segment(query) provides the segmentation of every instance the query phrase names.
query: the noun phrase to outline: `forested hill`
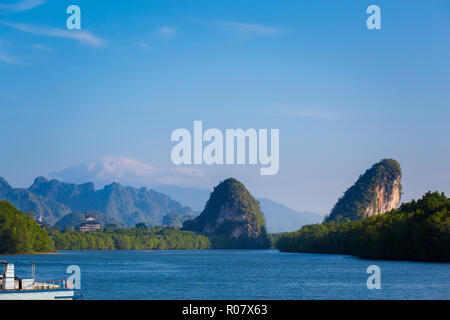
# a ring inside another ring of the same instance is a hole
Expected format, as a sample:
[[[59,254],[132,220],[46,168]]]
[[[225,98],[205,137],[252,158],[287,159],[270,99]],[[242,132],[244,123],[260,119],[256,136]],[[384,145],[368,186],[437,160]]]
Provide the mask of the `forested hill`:
[[[297,230],[303,226],[309,224],[318,223],[323,221],[323,215],[307,211],[297,211],[290,208],[285,205],[267,198],[261,197],[257,197],[256,199],[259,203],[261,211],[263,212],[267,227],[267,231],[270,233],[288,232]],[[169,196],[173,199],[190,207],[193,211],[200,212],[204,209],[206,203],[210,196],[211,192],[210,190],[192,188],[188,188],[172,185],[158,185],[153,186],[154,190],[161,192]],[[174,226],[178,226],[178,224],[173,224]],[[178,216],[176,220],[180,220]]]
[[[242,183],[233,178],[228,178],[215,187],[204,209],[200,215],[194,219],[185,222],[183,228],[188,230],[224,236],[231,240],[237,240],[236,246],[244,248],[261,248],[270,246],[270,242],[267,234],[265,220],[263,214],[260,209],[259,204]]]
[[[38,253],[54,251],[52,239],[49,236],[46,229],[40,227],[37,222],[22,212],[18,210],[7,201],[0,201],[0,253],[4,254],[27,253]]]
[[[350,187],[338,201],[325,221],[335,221],[358,220],[375,215],[378,215],[397,208],[400,203],[402,186],[401,185],[401,170],[400,165],[395,159],[385,159],[375,164],[362,175],[359,178],[354,185]]]
[[[350,254],[365,258],[380,259],[416,260],[425,261],[450,261],[450,200],[443,193],[433,192],[428,192],[420,200],[402,204],[398,210],[393,210],[382,215],[376,215],[360,221],[332,222],[306,226],[295,232],[284,234],[279,238],[276,246],[282,251],[318,253],[331,253]]]

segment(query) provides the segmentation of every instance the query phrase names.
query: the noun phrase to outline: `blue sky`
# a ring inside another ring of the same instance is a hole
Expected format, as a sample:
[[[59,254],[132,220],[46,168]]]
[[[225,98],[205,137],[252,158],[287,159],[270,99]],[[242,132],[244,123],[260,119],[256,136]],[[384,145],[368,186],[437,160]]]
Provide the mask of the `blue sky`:
[[[220,179],[232,176],[242,180],[254,195],[268,197],[296,209],[328,213],[339,196],[372,164],[388,156],[401,162],[403,172],[404,200],[418,197],[429,189],[450,193],[450,125],[450,3],[446,1],[107,1],[64,1],[25,0],[0,2],[0,115],[1,140],[0,174],[15,186],[28,186],[36,175],[56,176],[77,182],[93,180],[100,185],[115,177],[125,184],[171,183],[211,189]],[[192,130],[193,120],[202,120],[205,128],[280,128],[280,170],[276,176],[259,176],[259,166],[199,166],[175,169],[170,160],[170,134],[176,127]],[[66,9],[71,3],[81,7],[82,31],[66,30]],[[382,30],[367,30],[365,9],[372,3],[381,7]]]

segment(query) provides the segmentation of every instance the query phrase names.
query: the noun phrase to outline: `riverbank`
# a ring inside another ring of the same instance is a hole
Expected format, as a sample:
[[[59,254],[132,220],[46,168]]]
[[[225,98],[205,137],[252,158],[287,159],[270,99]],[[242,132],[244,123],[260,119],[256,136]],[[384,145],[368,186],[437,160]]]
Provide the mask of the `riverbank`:
[[[60,254],[59,250],[54,252],[42,252],[26,253],[0,253],[1,256],[13,256],[30,255],[51,255]]]
[[[367,259],[373,259],[413,261],[450,262],[450,199],[443,194],[436,192],[428,192],[420,200],[402,204],[398,210],[393,210],[384,214],[373,216],[363,220],[340,222],[330,222],[306,226],[298,231],[281,235],[275,246],[281,251],[290,252],[337,254],[347,254]]]

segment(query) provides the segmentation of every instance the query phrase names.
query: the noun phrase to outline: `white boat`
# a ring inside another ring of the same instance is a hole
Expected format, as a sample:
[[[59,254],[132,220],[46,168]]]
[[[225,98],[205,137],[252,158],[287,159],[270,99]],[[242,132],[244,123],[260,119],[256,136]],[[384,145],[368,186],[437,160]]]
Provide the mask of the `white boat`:
[[[35,280],[35,264],[32,264],[32,277],[26,279],[15,276],[15,272],[14,263],[0,262],[0,266],[3,266],[3,271],[0,277],[0,300],[52,300],[56,299],[71,300],[76,299],[75,290],[72,283],[66,280],[59,280],[39,281]]]

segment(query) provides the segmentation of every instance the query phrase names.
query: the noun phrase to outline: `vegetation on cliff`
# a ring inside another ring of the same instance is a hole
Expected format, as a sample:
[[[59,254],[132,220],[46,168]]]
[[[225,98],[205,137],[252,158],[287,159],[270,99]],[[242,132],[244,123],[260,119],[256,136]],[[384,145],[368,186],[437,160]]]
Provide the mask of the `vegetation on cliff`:
[[[40,227],[37,222],[17,209],[7,201],[0,201],[0,253],[7,254],[30,253],[39,253],[53,251],[53,243],[46,230]]]
[[[394,210],[382,215],[373,216],[364,220],[357,221],[331,222],[306,226],[298,231],[282,235],[278,240],[276,247],[283,251],[318,253],[331,253],[350,254],[365,258],[434,261],[450,261],[450,200],[443,193],[433,192],[428,192],[420,200],[402,204],[398,210]]]
[[[265,220],[260,208],[258,201],[254,198],[241,182],[233,178],[228,178],[215,187],[202,213],[194,219],[184,222],[183,229],[215,235],[216,242],[224,245],[239,248],[266,248],[270,246],[270,241],[267,234]]]
[[[378,189],[381,185],[389,196],[394,192],[395,184],[398,181],[399,194],[401,191],[401,185],[399,182],[401,178],[401,170],[400,165],[395,159],[385,159],[375,164],[362,175],[353,186],[348,189],[335,205],[330,214],[325,220],[326,222],[337,221],[359,220],[365,217],[365,213],[368,208],[376,207],[377,201],[377,187]]]

